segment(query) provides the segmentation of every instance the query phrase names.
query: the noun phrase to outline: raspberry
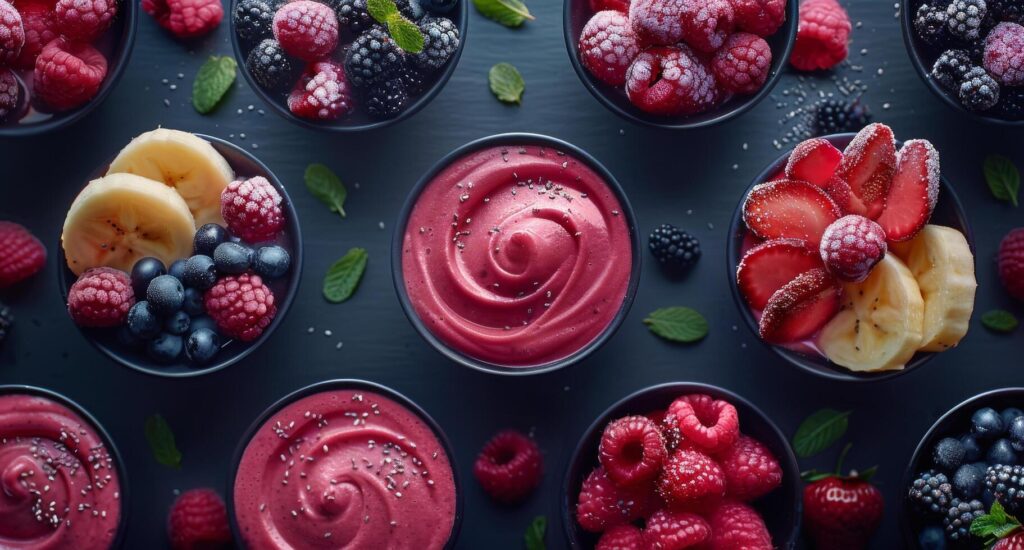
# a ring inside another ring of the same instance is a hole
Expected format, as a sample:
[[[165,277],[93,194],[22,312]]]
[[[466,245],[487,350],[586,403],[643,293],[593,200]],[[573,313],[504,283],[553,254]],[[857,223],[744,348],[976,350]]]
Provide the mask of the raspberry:
[[[851,30],[851,24],[846,10],[835,0],[805,0],[800,6],[798,32],[790,62],[797,69],[806,71],[832,68],[844,60],[848,54],[848,43]]]
[[[629,8],[628,17],[638,41],[643,44],[666,45],[680,44],[684,37],[682,22],[684,5],[688,0],[633,0]]]
[[[192,550],[221,548],[231,544],[232,538],[225,506],[219,495],[212,489],[203,488],[186,491],[177,498],[172,506],[168,520],[168,530],[173,550]]]
[[[829,272],[841,280],[851,282],[860,282],[867,278],[872,268],[885,256],[887,249],[885,232],[878,223],[859,215],[847,215],[829,225],[823,234],[819,248],[822,259]]]
[[[285,53],[279,42],[272,38],[266,38],[250,51],[246,59],[246,68],[257,83],[265,89],[271,91],[280,91],[295,82],[293,59]]]
[[[405,55],[385,30],[381,27],[374,27],[355,39],[346,53],[344,61],[345,72],[349,82],[357,88],[369,87],[376,83],[390,79],[400,72],[405,66]]]
[[[311,0],[297,0],[288,3],[278,9],[273,20],[273,30],[274,36],[288,54],[306,61],[313,62],[332,54],[338,43],[338,21],[333,11],[325,5]]]
[[[708,455],[698,450],[690,448],[679,448],[666,461],[661,475],[657,482],[658,493],[672,508],[699,509],[718,502],[724,495],[726,490],[724,473],[718,464]]]
[[[245,342],[256,340],[273,320],[277,312],[274,295],[258,275],[246,273],[223,277],[204,294],[204,303],[208,314],[214,321],[222,334]]]
[[[52,6],[42,1],[34,1],[30,2],[19,2],[19,10],[21,15],[25,33],[25,43],[18,58],[14,63],[15,67],[25,70],[31,70],[35,65],[35,61],[44,46],[58,36],[56,20]]]
[[[708,550],[770,550],[774,548],[770,534],[762,518],[758,512],[747,505],[740,503],[727,502],[719,506],[707,517],[712,533]]]
[[[723,400],[716,400],[706,394],[692,394],[678,398],[669,406],[665,420],[671,425],[678,426],[682,439],[709,453],[715,454],[729,449],[739,436],[739,426],[738,413],[733,405]]]
[[[985,40],[984,65],[989,74],[1002,84],[1008,86],[1019,86],[1024,85],[1024,27],[1016,23],[999,23],[989,34]]]
[[[589,0],[591,11],[595,13],[608,10],[618,11],[627,14],[630,8],[631,0]]]
[[[498,433],[486,443],[475,461],[473,471],[476,478],[484,490],[495,500],[505,503],[513,503],[521,501],[531,494],[540,483],[543,473],[543,461],[539,447],[532,439],[514,430],[505,430]]]
[[[722,48],[715,53],[710,64],[712,72],[721,88],[727,91],[744,94],[753,94],[763,86],[768,76],[771,67],[772,55],[769,45],[761,38],[754,34],[740,32],[732,35],[728,38]]]
[[[980,36],[983,23],[987,15],[987,8],[985,0],[954,0],[946,7],[947,19],[947,25],[950,33],[964,41],[976,41]]]
[[[660,115],[686,115],[705,111],[715,103],[719,94],[714,78],[702,61],[685,44],[677,47],[654,47],[641,52],[628,69],[626,75],[626,91],[631,102],[643,111]]]
[[[711,538],[711,528],[705,520],[696,514],[685,512],[677,512],[665,510],[658,510],[647,519],[643,535],[644,541],[648,548],[662,550],[679,550],[700,547]]]
[[[625,83],[627,70],[640,51],[636,36],[627,16],[618,11],[602,11],[595,14],[586,24],[579,39],[580,62],[595,78],[612,86],[620,86]]]
[[[399,76],[376,84],[367,92],[366,105],[366,110],[370,116],[380,119],[388,119],[396,117],[405,109],[409,99],[409,94],[402,76]]]
[[[736,26],[739,30],[749,32],[764,37],[774,34],[786,20],[786,6],[787,0],[732,0]]]
[[[727,496],[744,501],[752,501],[770,492],[781,484],[783,474],[778,462],[769,450],[758,441],[748,436],[740,435],[736,443],[719,457],[719,464],[724,473],[726,481]]]
[[[734,13],[730,0],[685,0],[682,16],[682,25],[685,42],[696,50],[706,53],[714,52],[722,46],[726,38],[735,28]]]
[[[58,29],[68,40],[77,40],[89,42],[93,41],[109,28],[117,12],[117,0],[58,0],[54,9]]]
[[[585,531],[600,532],[608,528],[630,522],[647,515],[657,502],[657,497],[648,487],[630,488],[618,488],[608,477],[603,467],[598,467],[589,474],[582,484],[576,507],[576,520]]]
[[[24,227],[16,223],[5,221],[0,221],[0,288],[9,287],[35,274],[45,266],[46,258],[46,250],[40,241]]]
[[[0,0],[0,66],[8,65],[17,59],[25,42],[26,38],[21,15],[12,5],[5,0]]]
[[[599,539],[594,550],[644,550],[644,542],[642,532],[636,526],[627,524],[614,526],[604,532]]]
[[[424,38],[424,44],[422,52],[410,56],[415,66],[425,72],[434,72],[446,64],[458,48],[460,43],[460,38],[458,29],[450,19],[439,17],[425,17],[418,24]]]
[[[236,32],[241,40],[252,43],[272,37],[272,26],[275,10],[266,0],[241,0],[236,4],[233,15],[233,19]]]
[[[129,310],[136,302],[130,278],[127,274],[119,270],[107,267],[97,267],[85,271],[69,289],[67,307],[72,320],[80,327],[112,327],[121,325],[126,318]]]
[[[258,242],[272,239],[284,228],[285,219],[281,207],[282,197],[274,186],[265,177],[257,176],[246,180],[237,180],[228,185],[221,193],[221,212],[232,234],[248,242]]]
[[[0,121],[2,121],[17,108],[20,94],[20,87],[14,73],[10,69],[4,68],[0,68]]]
[[[997,258],[999,274],[1004,287],[1010,295],[1018,300],[1024,301],[1024,228],[1017,228],[1010,231],[1003,239],[1000,244]]]
[[[169,31],[178,38],[190,38],[202,36],[214,30],[220,23],[223,17],[223,9],[220,0],[141,0],[142,9],[159,23],[161,27]]]
[[[45,46],[36,61],[34,72],[34,91],[48,106],[59,111],[73,109],[86,103],[98,93],[107,72],[107,62],[100,52],[88,44],[67,42],[63,37],[52,41]]]
[[[959,88],[959,96],[962,103],[969,111],[984,111],[993,107],[998,103],[1000,94],[1000,85],[981,67],[972,67],[964,76]]]
[[[947,90],[958,91],[964,77],[973,65],[970,56],[966,51],[957,49],[945,51],[938,57],[933,66],[931,73],[931,77]]]
[[[342,67],[330,61],[325,61],[310,65],[288,97],[288,107],[292,113],[303,118],[318,120],[334,120],[350,112],[354,106],[351,95],[351,88]]]
[[[599,458],[609,477],[618,485],[634,485],[654,479],[659,473],[666,454],[665,445],[657,425],[645,416],[629,416],[613,421],[606,426],[599,444]]]

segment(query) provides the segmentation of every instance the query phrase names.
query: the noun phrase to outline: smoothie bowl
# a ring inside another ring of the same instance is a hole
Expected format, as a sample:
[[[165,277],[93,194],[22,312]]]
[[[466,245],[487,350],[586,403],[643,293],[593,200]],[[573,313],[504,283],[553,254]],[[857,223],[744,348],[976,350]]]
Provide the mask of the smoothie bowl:
[[[735,213],[730,228],[727,257],[733,296],[748,326],[781,357],[804,370],[838,380],[876,380],[888,378],[915,368],[938,353],[955,347],[966,334],[973,309],[976,285],[972,239],[964,212],[951,186],[940,175],[939,154],[926,139],[897,144],[889,127],[873,123],[856,135],[845,134],[807,140],[775,162],[757,177]]]
[[[625,195],[613,176],[586,152],[560,140],[532,134],[503,134],[468,143],[446,156],[415,185],[399,217],[392,245],[392,263],[395,287],[407,316],[423,337],[449,359],[466,366],[500,374],[529,374],[556,369],[582,360],[610,337],[627,313],[639,282],[640,258],[635,219]]]
[[[95,419],[69,399],[50,391],[28,386],[0,385],[0,524],[0,548],[73,548],[85,550],[102,550],[119,547],[127,524],[126,481],[123,462],[108,435]]]
[[[228,513],[234,535],[243,548],[393,548],[397,550],[435,550],[454,547],[461,522],[462,506],[459,481],[451,461],[451,447],[439,426],[419,407],[396,391],[373,383],[356,380],[333,380],[308,386],[281,399],[260,416],[240,441],[229,477]]]

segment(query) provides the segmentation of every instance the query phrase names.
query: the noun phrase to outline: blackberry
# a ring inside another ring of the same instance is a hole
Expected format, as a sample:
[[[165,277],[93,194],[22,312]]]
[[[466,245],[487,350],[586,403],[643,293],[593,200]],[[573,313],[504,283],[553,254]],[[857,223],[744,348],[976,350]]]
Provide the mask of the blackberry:
[[[328,0],[324,2],[334,11],[338,19],[340,28],[347,29],[354,35],[358,35],[374,27],[376,22],[369,13],[366,0]],[[395,3],[402,15],[411,20],[416,21],[422,18],[425,13],[418,0],[396,0]]]
[[[996,105],[999,100],[1000,88],[997,82],[981,67],[973,67],[965,74],[959,90],[960,100],[967,109],[973,111],[985,111]]]
[[[344,63],[345,71],[349,81],[357,88],[367,88],[375,84],[395,77],[402,71],[406,63],[406,56],[384,29],[378,26],[371,29],[358,37],[350,46],[345,56]]]
[[[920,474],[911,484],[908,494],[909,499],[923,512],[935,515],[941,514],[948,510],[953,498],[952,493],[953,489],[946,475],[932,470]]]
[[[656,259],[662,264],[670,267],[683,268],[691,266],[697,262],[701,255],[700,243],[696,238],[674,226],[670,224],[662,224],[661,226],[653,230],[649,237],[649,248]]]
[[[913,20],[913,26],[918,37],[927,44],[938,47],[944,46],[950,39],[947,23],[948,19],[945,6],[933,4],[927,2],[920,5]]]
[[[414,96],[420,94],[426,87],[427,82],[426,77],[421,70],[411,64],[407,64],[404,68],[400,70],[399,75],[406,90],[410,96]]]
[[[951,503],[950,507],[946,512],[943,522],[947,537],[952,541],[966,541],[970,536],[970,527],[972,522],[977,518],[985,514],[984,506],[982,502],[976,499],[968,501],[954,498]]]
[[[233,15],[236,31],[240,39],[246,42],[253,43],[272,36],[272,24],[275,10],[266,0],[240,0],[236,5]]]
[[[1012,22],[1020,24],[1024,24],[1024,3],[1019,0],[987,0],[988,9],[996,21],[1001,22]]]
[[[1009,120],[1024,120],[1024,88],[1020,87],[1008,87],[1003,90],[999,105],[999,112],[1002,117]]]
[[[868,108],[857,99],[849,102],[837,99],[825,99],[818,102],[813,109],[813,117],[811,124],[814,135],[818,136],[845,132],[858,131],[869,123],[871,119],[871,114]]]
[[[986,0],[953,0],[947,8],[947,27],[952,35],[963,40],[973,41],[980,38],[983,22],[988,14]]]
[[[13,326],[14,318],[13,312],[10,307],[0,302],[0,343],[1,345]]]
[[[1024,466],[994,465],[986,468],[985,486],[1002,505],[1012,513],[1020,511],[1024,502]]]
[[[449,19],[441,17],[426,17],[419,23],[419,27],[424,37],[424,43],[423,50],[411,57],[415,64],[422,70],[427,73],[435,71],[444,66],[456,51],[460,43],[459,31],[453,22]]]
[[[959,89],[960,84],[967,73],[972,67],[971,59],[966,51],[957,49],[952,49],[944,52],[938,57],[933,66],[930,76],[944,88],[951,91],[955,91]]]
[[[374,85],[367,94],[366,105],[367,112],[374,118],[387,119],[393,118],[404,110],[409,100],[409,95],[401,77],[396,77]]]
[[[246,60],[246,67],[253,78],[260,86],[269,91],[280,91],[289,87],[296,80],[295,67],[291,57],[286,54],[278,41],[272,38],[264,40],[251,50]]]

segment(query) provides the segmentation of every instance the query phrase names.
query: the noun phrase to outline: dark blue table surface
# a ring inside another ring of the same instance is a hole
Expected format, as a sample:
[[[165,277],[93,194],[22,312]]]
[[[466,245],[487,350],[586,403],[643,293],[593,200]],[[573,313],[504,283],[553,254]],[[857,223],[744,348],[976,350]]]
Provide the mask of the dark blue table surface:
[[[176,491],[204,485],[226,490],[228,461],[243,431],[267,405],[294,389],[325,379],[351,377],[377,381],[407,394],[434,416],[451,438],[466,500],[459,548],[521,548],[523,530],[536,514],[549,517],[548,546],[564,547],[558,499],[568,456],[585,427],[608,405],[636,389],[665,381],[686,380],[719,384],[751,399],[791,434],[804,416],[824,406],[852,410],[850,465],[881,465],[877,479],[890,506],[875,542],[878,549],[898,546],[897,502],[904,466],[921,435],[943,411],[980,391],[1024,382],[1013,353],[1020,353],[1022,333],[997,337],[974,322],[965,343],[910,374],[882,384],[842,384],[813,377],[780,361],[745,328],[729,293],[725,248],[728,221],[751,177],[780,153],[771,144],[785,133],[784,119],[799,77],[786,74],[772,96],[753,111],[719,127],[689,132],[667,132],[632,126],[606,110],[584,90],[569,64],[562,33],[561,2],[535,0],[529,4],[537,19],[519,30],[509,30],[472,13],[464,56],[447,87],[425,110],[397,126],[363,135],[337,135],[308,131],[266,112],[240,78],[224,104],[211,116],[199,116],[190,105],[191,79],[208,54],[231,54],[226,22],[212,36],[190,46],[176,42],[142,14],[136,48],[126,75],[107,102],[75,126],[43,137],[0,140],[0,218],[21,221],[45,240],[51,253],[45,272],[15,292],[0,295],[18,314],[17,326],[0,352],[0,383],[28,383],[62,392],[89,409],[110,430],[126,462],[131,488],[129,548],[164,548],[166,513]],[[445,153],[472,139],[509,130],[549,134],[579,145],[605,163],[627,189],[644,235],[661,222],[674,222],[701,238],[705,256],[687,279],[670,280],[648,261],[633,309],[616,335],[604,348],[573,368],[541,376],[509,378],[479,373],[448,363],[416,334],[399,307],[389,271],[389,245],[399,207],[416,179]],[[135,136],[159,125],[215,135],[251,149],[286,183],[300,212],[307,258],[298,297],[278,331],[259,352],[225,371],[190,380],[169,380],[142,375],[106,360],[82,338],[66,314],[57,287],[58,239],[65,212],[89,173]],[[809,92],[834,91],[833,76],[861,79],[877,119],[892,125],[898,138],[930,138],[942,153],[943,169],[963,201],[976,234],[978,291],[976,313],[1001,306],[1024,314],[1000,288],[993,259],[1002,234],[1022,222],[1022,211],[992,200],[982,176],[981,162],[988,153],[1003,153],[1024,168],[1024,131],[982,125],[952,111],[929,93],[912,69],[903,46],[893,1],[847,1],[855,25],[849,65],[832,74],[809,77],[803,85]],[[544,452],[546,472],[542,488],[523,505],[508,509],[491,503],[471,478],[472,461],[485,439],[505,426],[534,432]],[[650,310],[669,305],[689,305],[704,313],[711,326],[707,339],[693,346],[676,346],[653,337],[640,321]],[[354,299],[331,306],[321,296],[322,274],[353,245],[367,248],[371,261]],[[309,162],[327,162],[349,186],[348,219],[340,220],[302,189],[302,171]],[[173,425],[185,463],[179,472],[154,461],[142,435],[144,418],[159,411]],[[492,97],[485,82],[488,67],[503,60],[517,65],[528,87],[521,107],[503,106]],[[804,467],[831,465],[838,448]]]

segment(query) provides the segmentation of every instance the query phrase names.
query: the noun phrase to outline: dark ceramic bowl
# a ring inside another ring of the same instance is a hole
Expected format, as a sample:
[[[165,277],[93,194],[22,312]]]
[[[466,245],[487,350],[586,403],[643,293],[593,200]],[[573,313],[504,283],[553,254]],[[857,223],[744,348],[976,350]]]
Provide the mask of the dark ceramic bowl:
[[[108,71],[97,95],[87,103],[75,109],[53,113],[39,111],[30,105],[25,94],[26,83],[22,75],[32,71],[17,71],[21,94],[18,110],[22,115],[19,120],[0,121],[0,137],[13,137],[37,135],[68,126],[81,119],[106,99],[117,83],[126,68],[134,46],[139,2],[132,0],[119,0],[119,10],[111,26],[94,45],[107,59]]]
[[[747,195],[754,186],[764,182],[784,169],[790,154],[790,150],[781,156],[758,175],[743,194],[732,217],[727,244],[727,268],[731,291],[736,304],[747,326],[760,341],[758,321],[736,285],[736,270],[744,251],[744,243],[749,231],[743,221],[742,207]],[[890,379],[913,370],[928,361],[936,354],[929,352],[919,352],[908,362],[904,369],[874,373],[854,372],[832,363],[822,356],[800,353],[782,346],[766,344],[769,348],[786,361],[808,372],[838,381],[877,381]],[[952,227],[963,232],[973,254],[975,249],[973,236],[964,209],[951,184],[942,176],[939,197],[931,219],[931,223]],[[842,151],[854,137],[854,133],[823,136]],[[903,145],[897,141],[897,147]]]
[[[120,516],[116,535],[110,548],[124,548],[124,540],[128,525],[128,519],[131,506],[128,477],[125,464],[113,440],[105,429],[89,412],[66,396],[47,389],[27,385],[11,384],[9,385],[0,385],[0,395],[27,395],[49,399],[71,410],[94,429],[107,448],[109,456],[113,459],[120,486],[118,498],[120,505]]]
[[[388,387],[368,381],[353,379],[337,379],[315,383],[292,392],[274,403],[255,420],[242,436],[231,461],[226,491],[226,501],[229,521],[235,540],[241,548],[245,548],[235,516],[234,507],[234,486],[238,468],[246,448],[257,431],[276,413],[291,403],[314,394],[337,390],[362,390],[380,394],[394,401],[417,415],[434,433],[448,457],[452,470],[456,500],[455,516],[448,542],[445,546],[446,550],[455,548],[461,526],[463,514],[462,488],[452,447],[443,429],[428,413],[404,395]]]
[[[88,341],[114,361],[138,371],[157,376],[179,378],[203,375],[222,369],[239,361],[254,351],[268,339],[284,319],[295,297],[300,280],[303,261],[302,237],[297,212],[282,182],[264,164],[241,147],[215,137],[201,134],[194,134],[210,143],[228,162],[237,175],[246,177],[263,176],[275,186],[283,199],[286,216],[286,226],[275,242],[286,249],[291,257],[291,264],[287,273],[279,279],[265,282],[274,293],[278,311],[272,322],[256,340],[247,343],[233,340],[224,340],[220,350],[209,364],[200,367],[192,366],[183,355],[175,363],[165,364],[155,361],[147,355],[144,349],[130,349],[118,339],[117,329],[78,328]],[[77,278],[66,265],[61,254],[61,264],[58,269],[59,287],[65,304],[67,303],[68,291]],[[110,160],[92,173],[86,181],[104,176]],[[58,237],[56,249],[63,251]]]
[[[526,133],[509,133],[490,136],[470,142],[456,149],[438,161],[414,186],[401,209],[392,239],[392,251],[391,255],[393,282],[404,312],[419,334],[438,351],[450,360],[461,365],[490,373],[508,375],[527,375],[553,371],[581,361],[602,346],[618,329],[632,305],[640,279],[642,251],[637,230],[636,217],[623,189],[614,177],[601,163],[578,147],[558,139],[543,135]],[[479,150],[502,145],[536,145],[567,153],[585,164],[603,179],[619,201],[631,235],[632,253],[632,268],[626,293],[618,312],[601,334],[582,348],[562,359],[529,366],[509,366],[488,362],[472,357],[453,348],[433,334],[418,315],[410,301],[404,282],[402,262],[402,250],[406,225],[419,196],[438,174],[459,158]]]
[[[910,502],[907,490],[917,474],[932,467],[931,449],[941,439],[947,437],[958,437],[970,431],[971,417],[975,410],[986,407],[991,407],[998,411],[1011,407],[1024,408],[1024,388],[1016,387],[992,390],[969,398],[948,411],[938,419],[924,435],[915,449],[904,473],[900,487],[899,520],[905,548],[919,549],[918,534],[923,528],[936,523],[924,521],[914,510],[914,504]]]
[[[434,81],[429,88],[413,99],[401,113],[394,118],[381,120],[370,117],[357,103],[355,111],[334,121],[318,121],[302,118],[291,113],[286,104],[288,92],[271,92],[266,90],[255,81],[247,69],[245,61],[252,47],[244,44],[237,34],[234,16],[235,9],[240,0],[232,0],[226,17],[230,20],[230,38],[236,60],[239,66],[239,71],[253,92],[277,114],[292,122],[308,128],[341,132],[356,132],[381,128],[394,124],[410,117],[422,109],[436,97],[447,83],[454,71],[465,47],[469,13],[469,0],[460,0],[458,6],[450,12],[442,15],[454,21],[459,33],[459,46],[448,62],[434,77]],[[341,40],[332,57],[340,62],[344,49],[351,40],[342,31]]]
[[[630,415],[644,415],[656,410],[666,409],[675,399],[686,394],[699,393],[728,401],[738,410],[742,433],[760,441],[775,455],[783,471],[783,481],[781,486],[752,504],[762,515],[776,548],[787,550],[794,548],[799,537],[802,505],[800,471],[796,458],[785,436],[767,415],[747,400],[725,389],[700,383],[676,382],[652,386],[638,391],[618,401],[601,414],[584,433],[569,460],[560,498],[560,508],[564,530],[570,547],[576,549],[594,547],[599,537],[580,528],[575,519],[577,498],[584,479],[598,464],[598,446],[605,427],[613,420]]]
[[[593,14],[589,0],[565,0],[563,18],[564,37],[572,66],[587,90],[604,106],[623,118],[639,125],[671,129],[690,129],[710,126],[727,121],[751,109],[769,94],[784,71],[795,41],[798,24],[798,0],[788,0],[786,8],[786,21],[773,35],[765,39],[771,47],[772,61],[769,76],[760,90],[753,95],[738,95],[706,112],[687,116],[660,116],[647,113],[634,106],[626,96],[624,89],[608,85],[595,78],[580,62],[578,43],[582,30]]]

